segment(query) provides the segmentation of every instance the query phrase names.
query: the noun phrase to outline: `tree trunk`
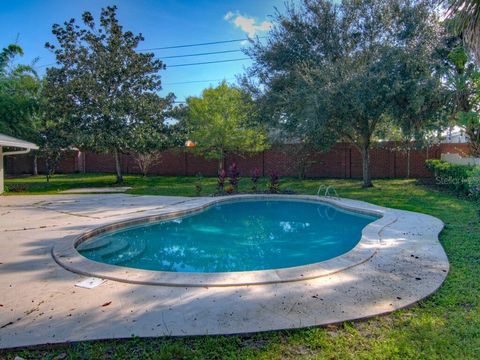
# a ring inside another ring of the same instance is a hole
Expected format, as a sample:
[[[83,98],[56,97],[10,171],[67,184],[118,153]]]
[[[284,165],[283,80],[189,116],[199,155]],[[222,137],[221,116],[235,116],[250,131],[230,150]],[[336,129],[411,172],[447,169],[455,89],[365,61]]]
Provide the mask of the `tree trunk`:
[[[46,180],[48,184],[50,180],[51,170],[51,162],[48,156],[47,156],[45,160],[46,170]]]
[[[361,156],[362,154],[362,163],[363,181],[363,185],[362,185],[364,188],[373,187],[373,185],[371,179],[370,168],[369,147],[368,142],[366,145],[362,145]]]
[[[480,157],[480,142],[470,141],[469,143],[470,151],[470,155],[473,157]]]
[[[474,157],[480,157],[480,130],[479,130],[474,127],[467,127],[465,130],[466,135],[469,137],[469,145],[470,155]]]
[[[407,178],[410,178],[411,164],[411,153],[410,149],[407,149]]]
[[[220,173],[224,168],[224,155],[222,154],[219,160],[218,167],[218,169],[219,175]]]
[[[119,156],[118,149],[115,148],[114,151],[115,164],[116,172],[116,183],[119,184],[123,183],[123,178],[122,174],[120,161]]]
[[[35,154],[33,158],[33,175],[36,176],[38,175],[38,168],[37,159],[37,155]]]

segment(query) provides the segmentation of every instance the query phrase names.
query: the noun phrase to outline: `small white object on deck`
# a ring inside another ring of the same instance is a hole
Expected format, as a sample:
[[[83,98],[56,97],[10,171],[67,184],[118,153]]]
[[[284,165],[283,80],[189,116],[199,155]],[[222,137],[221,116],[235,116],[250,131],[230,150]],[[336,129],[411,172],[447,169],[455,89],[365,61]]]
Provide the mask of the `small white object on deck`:
[[[83,288],[90,289],[94,288],[104,283],[107,280],[95,277],[90,277],[74,285],[77,287]]]

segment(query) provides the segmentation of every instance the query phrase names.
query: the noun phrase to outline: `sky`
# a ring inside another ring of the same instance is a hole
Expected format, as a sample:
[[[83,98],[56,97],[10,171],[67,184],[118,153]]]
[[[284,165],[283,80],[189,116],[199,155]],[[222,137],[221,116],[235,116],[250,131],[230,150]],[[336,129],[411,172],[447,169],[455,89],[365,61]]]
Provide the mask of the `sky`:
[[[110,5],[116,5],[118,17],[125,30],[143,34],[145,40],[139,47],[143,49],[239,39],[255,36],[265,36],[271,26],[271,20],[276,8],[282,12],[284,8],[284,0],[119,0],[70,0],[0,0],[0,46],[4,47],[9,44],[16,42],[23,48],[25,53],[19,62],[29,64],[37,58],[36,66],[41,75],[45,70],[45,64],[54,63],[54,55],[43,46],[48,41],[56,44],[50,29],[55,22],[60,24],[72,18],[80,19],[83,11],[91,11],[97,19],[101,8]],[[160,50],[154,52],[158,58],[172,56],[224,51],[237,51],[212,55],[164,59],[168,69],[161,73],[163,86],[162,95],[172,92],[176,94],[178,101],[184,101],[187,96],[198,96],[204,88],[218,84],[223,78],[234,83],[236,74],[242,73],[252,62],[248,60],[191,66],[169,67],[170,65],[246,58],[245,54],[238,52],[247,42],[241,41],[213,45]]]

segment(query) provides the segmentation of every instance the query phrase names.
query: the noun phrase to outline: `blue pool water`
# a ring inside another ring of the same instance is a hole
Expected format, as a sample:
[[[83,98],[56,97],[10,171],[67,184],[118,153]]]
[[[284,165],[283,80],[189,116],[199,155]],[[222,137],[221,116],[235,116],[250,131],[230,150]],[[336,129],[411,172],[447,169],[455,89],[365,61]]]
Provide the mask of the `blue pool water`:
[[[189,216],[160,222],[138,225],[99,235],[80,244],[77,248],[82,255],[95,261],[141,269],[180,272],[229,272],[283,268],[303,265],[322,261],[338,256],[351,250],[360,241],[362,228],[378,218],[342,210],[332,206],[316,202],[285,200],[254,200],[250,201],[233,201],[214,206]]]

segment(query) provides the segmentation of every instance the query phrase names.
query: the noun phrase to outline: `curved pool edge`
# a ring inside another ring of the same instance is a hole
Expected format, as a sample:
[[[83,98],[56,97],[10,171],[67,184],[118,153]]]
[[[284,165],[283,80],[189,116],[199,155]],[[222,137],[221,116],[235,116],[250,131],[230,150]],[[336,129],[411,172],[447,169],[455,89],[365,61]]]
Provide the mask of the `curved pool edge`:
[[[214,197],[200,205],[188,204],[185,209],[115,222],[85,232],[79,236],[72,236],[52,248],[52,256],[59,265],[70,271],[83,275],[135,284],[186,287],[219,287],[270,284],[292,282],[313,279],[330,275],[346,270],[366,262],[374,256],[381,245],[383,231],[397,220],[395,212],[390,209],[355,200],[302,195],[237,195],[225,197]],[[331,259],[316,263],[295,267],[267,270],[232,272],[200,273],[170,272],[145,270],[112,265],[91,260],[81,255],[76,248],[83,241],[101,233],[139,224],[153,222],[175,218],[202,211],[217,204],[227,202],[259,199],[292,200],[297,201],[320,202],[349,211],[371,215],[379,216],[380,218],[367,225],[363,230],[361,239],[354,248],[346,253]]]

